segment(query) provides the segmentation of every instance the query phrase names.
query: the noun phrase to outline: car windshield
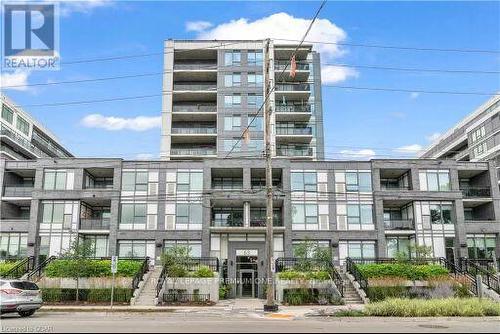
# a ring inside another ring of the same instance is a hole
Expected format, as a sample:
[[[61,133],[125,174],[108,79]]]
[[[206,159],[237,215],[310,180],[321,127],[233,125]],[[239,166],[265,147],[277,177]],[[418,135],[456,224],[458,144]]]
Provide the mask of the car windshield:
[[[16,282],[11,282],[10,285],[14,288],[24,290],[37,290],[39,289],[38,286],[34,283],[26,281],[14,281]]]

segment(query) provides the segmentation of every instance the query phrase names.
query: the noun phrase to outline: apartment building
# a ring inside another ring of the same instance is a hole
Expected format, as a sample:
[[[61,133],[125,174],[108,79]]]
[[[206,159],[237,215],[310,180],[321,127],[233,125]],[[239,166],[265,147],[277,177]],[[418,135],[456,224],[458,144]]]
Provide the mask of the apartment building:
[[[451,159],[461,161],[494,161],[498,167],[499,174],[500,172],[500,95],[496,95],[488,100],[481,106],[445,133],[434,143],[427,148],[421,155],[422,158],[447,159]]]
[[[217,257],[225,266],[227,279],[239,277],[241,269],[252,270],[255,278],[265,278],[265,183],[263,159],[213,159],[185,161],[124,161],[120,159],[39,159],[35,161],[16,161],[0,160],[1,207],[0,234],[0,252],[1,256],[58,255],[76,238],[93,240],[95,256],[150,257],[157,262],[163,250],[174,245],[188,245],[194,257]],[[494,162],[460,162],[449,160],[383,160],[332,162],[286,159],[274,159],[273,164],[273,182],[275,186],[274,213],[274,257],[293,256],[294,246],[306,240],[331,249],[336,265],[341,265],[346,257],[365,258],[393,256],[399,251],[407,251],[410,244],[431,246],[434,256],[452,260],[460,257],[479,258],[495,258],[500,254],[500,192]],[[24,186],[24,177],[34,178],[34,183],[28,192]],[[470,187],[484,192],[469,191]],[[467,187],[461,181],[468,179]]]
[[[74,157],[60,142],[52,133],[30,115],[19,107],[11,100],[6,96],[2,94],[1,99],[0,136],[0,158],[17,160],[34,159],[52,157]]]
[[[264,125],[262,105],[264,101],[265,41],[212,41],[190,40],[166,40],[164,47],[164,60],[161,159],[169,160],[235,157],[256,157],[264,155]],[[323,125],[319,53],[312,50],[312,45],[302,45],[297,51],[295,76],[290,76],[290,58],[298,45],[276,45],[272,41],[269,50],[271,87],[276,86],[269,97],[272,111],[271,118],[272,148],[273,156],[280,158],[320,160],[324,158]],[[243,131],[250,124],[247,140],[239,140]]]

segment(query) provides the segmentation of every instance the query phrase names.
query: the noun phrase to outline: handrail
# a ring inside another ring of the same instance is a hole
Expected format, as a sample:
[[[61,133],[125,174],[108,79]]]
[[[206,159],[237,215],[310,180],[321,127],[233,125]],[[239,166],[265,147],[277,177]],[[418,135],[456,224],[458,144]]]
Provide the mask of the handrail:
[[[3,278],[19,278],[21,277],[32,269],[34,265],[35,261],[33,256],[32,256],[24,258],[22,261],[19,262],[12,268],[1,276]]]
[[[478,286],[476,277],[465,271],[464,271],[459,267],[445,258],[442,257],[437,260],[439,260],[439,264],[447,269],[451,273],[449,274],[454,276],[455,280],[465,279],[467,282],[466,286],[471,293],[476,296],[478,295]],[[465,282],[460,282],[463,284]]]
[[[133,279],[132,282],[132,289],[136,290],[139,286],[140,281],[144,280],[143,279],[144,274],[149,271],[149,266],[150,258],[148,257],[146,257],[143,261],[140,269],[136,274]]]
[[[40,279],[45,268],[45,267],[57,258],[56,256],[50,256],[43,261],[34,269],[27,275],[26,279],[31,281]]]
[[[472,276],[481,275],[481,279],[483,284],[485,284],[489,288],[500,294],[500,289],[499,278],[495,275],[490,272],[479,266],[475,263],[466,258],[460,258],[459,262],[460,264],[460,269],[465,272]]]
[[[349,258],[346,258],[346,268],[347,272],[351,274],[358,283],[359,284],[361,289],[368,295],[368,281],[359,270],[356,263],[355,263],[353,259]]]
[[[157,282],[156,287],[156,297],[158,298],[163,287],[165,281],[167,277],[167,267],[165,266],[163,266],[162,270]]]

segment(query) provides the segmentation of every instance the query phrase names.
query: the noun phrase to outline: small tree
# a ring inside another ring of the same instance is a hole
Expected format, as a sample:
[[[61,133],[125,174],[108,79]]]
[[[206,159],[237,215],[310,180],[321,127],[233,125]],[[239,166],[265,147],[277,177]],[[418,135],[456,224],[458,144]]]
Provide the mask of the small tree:
[[[169,248],[162,253],[161,257],[161,261],[163,265],[166,269],[167,276],[173,278],[173,289],[175,294],[175,287],[177,279],[188,275],[188,268],[187,266],[189,262],[191,249],[189,246],[177,246]]]
[[[420,245],[414,244],[415,245],[411,245],[409,250],[412,257],[413,255],[415,259],[418,262],[425,262],[425,260],[432,258],[433,252],[433,250],[431,246]]]
[[[93,245],[92,241],[83,239],[81,240],[75,239],[71,244],[68,250],[61,254],[61,259],[67,260],[67,265],[72,278],[76,280],[76,301],[79,302],[79,279],[87,274],[91,259],[90,259],[93,255]]]

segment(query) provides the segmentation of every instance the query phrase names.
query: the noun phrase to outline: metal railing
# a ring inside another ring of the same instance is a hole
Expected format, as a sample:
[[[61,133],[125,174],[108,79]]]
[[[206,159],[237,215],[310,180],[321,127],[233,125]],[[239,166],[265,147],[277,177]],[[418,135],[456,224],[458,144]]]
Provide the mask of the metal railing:
[[[210,302],[210,294],[202,294],[179,292],[165,292],[163,295],[163,303],[205,303]]]
[[[23,137],[12,130],[9,129],[3,126],[2,126],[0,130],[0,136],[5,136],[16,142],[18,144],[35,155],[39,157],[49,157],[49,155],[44,152],[29,141]]]
[[[217,87],[216,83],[174,83],[174,91],[211,91],[216,92]]]
[[[276,134],[279,135],[312,135],[312,128],[308,127],[302,128],[281,128],[277,127],[276,130]]]
[[[381,190],[389,191],[394,190],[409,190],[411,189],[409,185],[393,184],[381,183]]]
[[[211,225],[213,227],[244,227],[244,224],[243,219],[239,219],[237,220],[230,221],[226,220],[212,220]]]
[[[216,70],[217,68],[217,63],[215,62],[195,62],[191,63],[175,63],[174,66],[174,70]]]
[[[368,280],[361,272],[357,266],[357,262],[356,264],[353,259],[349,258],[346,258],[346,271],[351,274],[354,278],[355,281],[357,281],[361,289],[368,295]]]
[[[4,188],[4,193],[3,191],[4,196],[9,197],[31,197],[34,189],[34,185],[22,185],[10,186],[6,185]]]
[[[450,262],[445,258],[439,258],[439,264],[449,270],[450,275],[454,277],[456,281],[457,281],[461,284],[466,286],[471,293],[476,296],[478,295],[478,286],[476,276],[472,275],[466,271],[464,271],[454,263]]]
[[[8,271],[1,275],[0,277],[9,279],[20,278],[31,270],[33,269],[35,262],[35,258],[32,256],[25,258],[19,262],[12,268]]]
[[[286,258],[278,258],[275,262],[276,273],[282,272],[287,270],[310,271],[327,271],[329,275],[331,280],[333,281],[342,297],[344,296],[344,283],[342,278],[340,274],[331,261],[323,261],[315,259]]]
[[[250,222],[250,227],[266,227],[266,219],[264,218],[260,218],[262,219],[251,219]],[[274,219],[273,217],[273,226],[276,227],[283,227],[284,225],[282,220]]]
[[[467,187],[463,188],[460,188],[460,189],[462,193],[463,197],[468,198],[489,197],[491,197],[491,188],[487,187]]]
[[[492,259],[470,259],[469,257],[468,261],[470,261],[477,265],[485,270],[495,273],[496,272],[500,272],[500,258],[496,259],[490,258]]]
[[[195,156],[199,156],[214,155],[218,154],[216,148],[171,148],[171,155],[178,155]]]
[[[144,275],[149,271],[150,258],[148,257],[146,257],[142,262],[141,266],[139,270],[133,278],[132,283],[132,289],[136,290],[139,286],[139,284],[143,279]]]
[[[470,260],[466,258],[460,258],[459,263],[460,268],[462,271],[474,276],[481,275],[481,279],[483,284],[487,286],[488,288],[493,290],[500,295],[500,281],[499,283],[500,278],[493,271],[487,270]]]
[[[195,104],[186,105],[182,104],[183,105],[173,105],[173,112],[217,112],[217,106],[215,105]]]
[[[298,157],[309,157],[313,155],[313,149],[311,148],[298,149],[290,148],[277,148],[276,153],[277,156]]]
[[[108,218],[94,218],[96,219],[88,218],[81,218],[80,221],[80,225],[79,229],[82,230],[109,230],[110,228],[110,219]]]
[[[200,128],[193,127],[185,128],[179,127],[176,127],[172,128],[172,134],[216,134],[217,132],[217,128],[213,127],[212,128],[204,127],[198,127]]]
[[[280,84],[276,84],[276,86],[275,90],[279,92],[280,91],[298,91],[309,92],[310,90],[310,84],[288,84],[278,83]]]
[[[290,112],[291,113],[295,112],[306,113],[310,113],[311,111],[311,106],[307,104],[305,105],[276,105],[275,110],[275,112],[282,113],[286,113]]]
[[[163,266],[159,277],[156,286],[156,297],[159,297],[161,291],[163,287],[163,285],[167,277],[167,267],[165,266]]]
[[[274,65],[274,69],[277,70],[284,70],[286,67],[288,71],[289,70],[291,69],[290,62],[275,61]],[[303,63],[297,62],[296,65],[296,69],[299,70],[309,70],[309,63]]]
[[[384,221],[385,229],[388,230],[414,230],[415,228],[414,222],[411,218],[406,220],[388,220]]]
[[[43,272],[47,265],[57,259],[57,257],[55,256],[50,256],[44,260],[35,267],[32,271],[27,274],[26,279],[32,281],[38,281],[42,276]]]

